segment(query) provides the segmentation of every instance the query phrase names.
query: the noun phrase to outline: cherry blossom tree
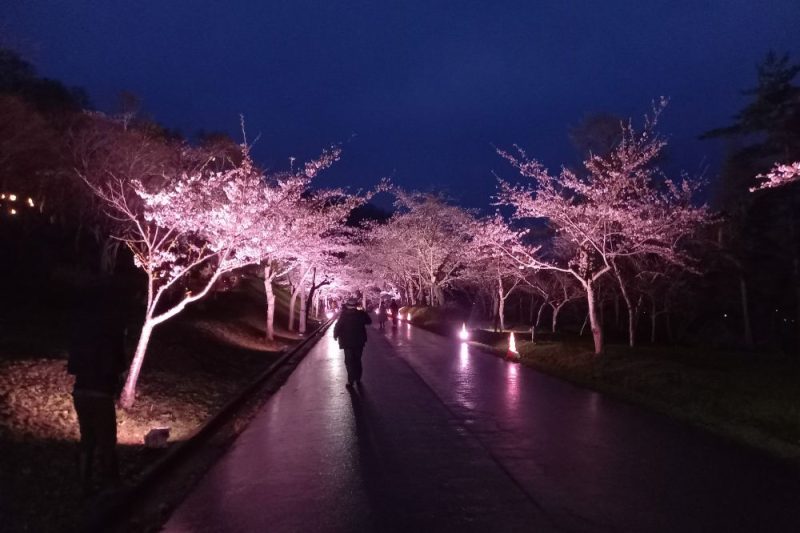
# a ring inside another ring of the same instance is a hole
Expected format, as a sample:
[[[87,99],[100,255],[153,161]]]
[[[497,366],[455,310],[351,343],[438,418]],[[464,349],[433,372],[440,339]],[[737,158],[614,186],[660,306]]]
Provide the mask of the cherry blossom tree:
[[[583,288],[587,299],[588,313],[596,354],[603,351],[603,334],[598,314],[597,284],[608,273],[616,274],[620,262],[630,257],[650,255],[684,268],[691,268],[693,260],[682,245],[683,239],[708,221],[707,207],[693,205],[693,197],[699,186],[698,182],[684,178],[679,181],[668,180],[660,171],[656,163],[666,142],[654,132],[657,119],[665,104],[663,100],[654,109],[641,131],[636,131],[630,122],[622,127],[621,139],[617,147],[605,156],[590,156],[584,163],[584,173],[579,174],[564,167],[558,175],[551,175],[540,162],[529,158],[520,147],[515,155],[501,150],[499,154],[517,168],[522,175],[532,180],[532,185],[516,186],[500,181],[499,203],[514,208],[514,217],[524,219],[544,219],[554,228],[556,235],[571,247],[570,259],[565,263],[545,258],[521,245],[507,249],[508,253],[526,267],[559,271],[573,276]],[[633,304],[622,276],[615,276],[628,306],[630,342],[633,343]]]
[[[147,181],[136,179],[129,180],[110,172],[106,180],[97,184],[84,174],[85,181],[103,205],[107,214],[118,222],[116,237],[132,251],[135,264],[147,275],[147,298],[143,325],[120,402],[126,408],[134,403],[137,383],[149,341],[155,327],[178,314],[190,304],[204,297],[222,274],[259,261],[262,257],[263,245],[253,227],[259,224],[272,203],[281,200],[281,190],[263,186],[262,176],[253,166],[244,146],[244,158],[240,164],[224,170],[210,170],[207,165],[181,172],[166,172],[159,176],[148,176]]]
[[[476,250],[473,242],[480,229],[473,214],[465,209],[449,204],[440,196],[395,189],[397,211],[387,223],[372,225],[369,234],[369,254],[366,258],[386,281],[392,284],[399,290],[410,292],[413,278],[419,291],[417,299],[427,298],[431,306],[443,305],[445,301],[445,289],[453,287],[466,273],[466,267]]]
[[[464,260],[469,262],[470,269],[474,271],[477,278],[491,278],[478,283],[486,283],[493,287],[492,294],[493,312],[497,318],[499,327],[502,332],[506,328],[505,313],[506,302],[510,296],[525,279],[522,272],[525,268],[503,251],[510,249],[519,242],[520,234],[512,229],[499,214],[476,223],[477,232],[472,246],[466,250]]]
[[[777,164],[767,173],[756,177],[764,180],[759,185],[750,189],[751,193],[761,190],[780,187],[800,181],[800,161],[788,164]]]
[[[550,329],[552,333],[556,333],[560,314],[564,307],[570,303],[584,297],[583,290],[572,276],[553,270],[545,270],[524,277],[523,280],[533,291],[541,296],[542,303],[538,310],[535,321],[532,325],[532,332],[541,322],[542,314],[547,307],[551,309],[551,320]]]

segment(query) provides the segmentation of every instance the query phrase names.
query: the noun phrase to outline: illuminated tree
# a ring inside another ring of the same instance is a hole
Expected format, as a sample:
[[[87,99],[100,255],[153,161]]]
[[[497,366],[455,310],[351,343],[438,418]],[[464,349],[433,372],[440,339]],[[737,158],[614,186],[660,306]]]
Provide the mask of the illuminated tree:
[[[779,187],[800,181],[800,161],[789,164],[777,164],[767,173],[756,177],[765,180],[757,186],[750,189],[751,192]]]
[[[620,263],[628,258],[648,255],[685,268],[692,268],[692,259],[683,245],[682,240],[707,221],[709,215],[705,206],[696,207],[691,201],[699,183],[684,178],[678,183],[665,178],[655,163],[666,143],[654,131],[658,116],[664,105],[663,101],[646,120],[642,131],[637,132],[630,123],[624,126],[620,143],[606,156],[591,156],[584,163],[585,174],[581,175],[565,168],[557,175],[550,174],[538,161],[529,158],[519,147],[516,154],[500,151],[501,155],[515,166],[522,175],[532,180],[532,185],[514,186],[504,181],[500,182],[499,203],[515,208],[514,217],[522,219],[544,219],[552,226],[558,238],[567,244],[570,250],[568,262],[548,259],[520,245],[505,250],[523,266],[536,269],[553,270],[572,275],[585,291],[589,313],[589,318],[596,354],[603,350],[603,334],[598,315],[597,284],[608,273],[614,274],[629,310],[629,339],[632,344],[634,308],[624,277],[619,273]]]
[[[421,300],[426,292],[431,306],[443,305],[445,301],[445,289],[452,287],[466,274],[466,268],[474,254],[474,236],[478,234],[479,227],[473,214],[464,209],[447,203],[439,196],[421,193],[411,193],[395,189],[397,212],[384,224],[374,224],[370,229],[368,250],[370,255],[366,258],[383,279],[395,286],[399,290],[410,291],[413,279],[419,290],[417,297]]]
[[[155,327],[178,314],[190,304],[204,297],[222,274],[261,260],[263,245],[253,227],[262,223],[263,214],[282,199],[280,188],[265,187],[261,174],[255,170],[245,150],[242,163],[226,170],[214,171],[203,165],[188,171],[164,173],[160,176],[147,176],[147,181],[118,176],[109,170],[107,179],[96,184],[87,176],[82,177],[102,203],[106,213],[118,223],[116,237],[132,251],[135,264],[147,275],[147,299],[143,324],[121,400],[122,406],[129,407],[134,403],[137,382],[150,338]]]
[[[505,314],[506,301],[509,297],[524,280],[521,265],[503,250],[512,248],[519,243],[520,233],[512,230],[501,216],[497,215],[493,217],[475,223],[477,231],[472,246],[464,248],[463,259],[473,273],[479,284],[491,286],[493,313],[496,317],[501,331],[506,329]]]

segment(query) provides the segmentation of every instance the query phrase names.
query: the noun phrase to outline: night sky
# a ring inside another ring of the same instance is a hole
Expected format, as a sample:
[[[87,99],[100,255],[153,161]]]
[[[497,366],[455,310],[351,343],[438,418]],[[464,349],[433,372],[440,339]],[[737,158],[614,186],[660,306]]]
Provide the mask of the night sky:
[[[671,139],[670,164],[694,173],[705,167],[713,177],[722,155],[722,143],[696,140],[698,133],[723,124],[747,101],[739,92],[755,84],[755,66],[771,48],[800,60],[800,0],[616,1],[487,1],[481,2],[389,1],[311,2],[299,0],[277,1],[161,2],[11,1],[0,6],[1,43],[17,50],[46,76],[86,88],[95,107],[113,112],[122,89],[140,96],[144,110],[159,122],[192,137],[199,129],[225,131],[238,138],[239,113],[245,114],[250,138],[260,134],[254,153],[259,162],[271,168],[286,167],[289,157],[308,158],[332,143],[343,143],[344,159],[320,179],[321,183],[367,187],[385,175],[408,188],[442,188],[469,206],[485,206],[496,185],[492,171],[513,176],[491,147],[519,143],[551,167],[577,160],[566,131],[589,113],[604,112],[640,118],[652,99],[664,94],[672,99],[660,129]]]

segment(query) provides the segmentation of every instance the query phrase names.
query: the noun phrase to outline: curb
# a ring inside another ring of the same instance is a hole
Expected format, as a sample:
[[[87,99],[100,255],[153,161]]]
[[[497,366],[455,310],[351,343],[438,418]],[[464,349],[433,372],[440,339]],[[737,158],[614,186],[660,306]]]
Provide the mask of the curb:
[[[304,350],[303,357],[322,336],[335,319],[329,319],[309,334],[297,345],[288,350],[269,366],[210,418],[188,439],[175,444],[161,457],[143,471],[133,486],[122,489],[115,495],[109,495],[109,499],[115,500],[104,504],[100,503],[87,511],[80,532],[112,531],[128,518],[133,507],[145,494],[146,490],[156,484],[170,471],[187,459],[192,452],[205,443],[247,402],[252,399],[270,377],[283,367],[286,362]]]

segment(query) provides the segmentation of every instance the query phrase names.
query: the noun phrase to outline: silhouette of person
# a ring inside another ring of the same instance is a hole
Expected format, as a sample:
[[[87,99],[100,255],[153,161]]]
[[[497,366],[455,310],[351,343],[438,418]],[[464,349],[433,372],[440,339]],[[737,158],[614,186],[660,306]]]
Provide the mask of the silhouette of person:
[[[89,494],[93,487],[94,458],[98,459],[101,488],[119,482],[119,470],[116,452],[117,434],[115,400],[119,395],[126,364],[124,353],[124,318],[119,305],[112,301],[112,293],[107,286],[95,286],[81,293],[80,301],[72,316],[67,372],[76,376],[72,394],[80,431],[79,462],[79,472],[84,494]]]
[[[365,311],[357,309],[358,303],[356,299],[350,299],[345,304],[334,328],[333,338],[339,342],[339,347],[344,351],[347,374],[347,387],[351,388],[354,384],[360,384],[362,373],[362,367],[361,360],[364,346],[367,340],[366,325],[371,324],[371,319]]]
[[[399,308],[396,300],[392,299],[390,306],[393,330],[397,328],[399,316]]]
[[[379,328],[382,332],[385,327],[385,323],[387,319],[386,306],[382,300],[378,308]]]

